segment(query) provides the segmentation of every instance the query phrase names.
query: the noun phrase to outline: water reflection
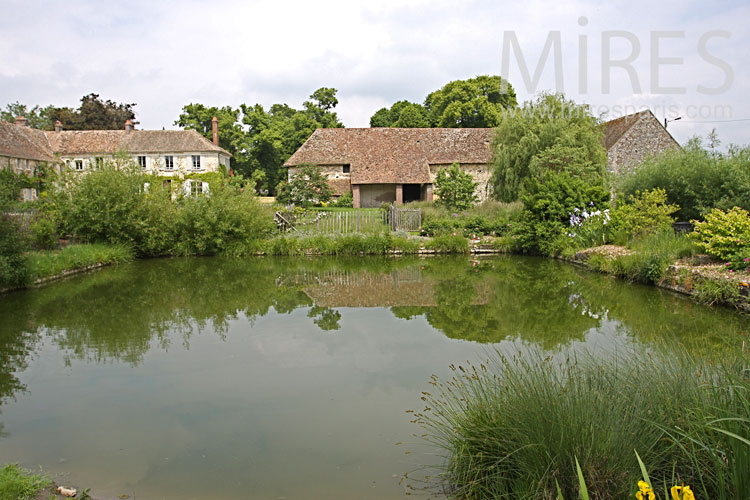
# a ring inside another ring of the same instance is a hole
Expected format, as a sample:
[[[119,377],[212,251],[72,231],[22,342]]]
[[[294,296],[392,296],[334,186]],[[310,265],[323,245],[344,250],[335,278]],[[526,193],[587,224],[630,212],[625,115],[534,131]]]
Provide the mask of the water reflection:
[[[175,341],[189,349],[191,336],[208,328],[221,337],[226,333],[228,322],[243,316],[251,322],[273,311],[285,315],[299,308],[309,308],[307,316],[320,331],[339,331],[343,308],[388,308],[395,317],[407,320],[423,316],[431,326],[451,338],[486,343],[518,338],[550,350],[585,338],[586,333],[606,320],[615,321],[622,332],[647,343],[672,335],[689,344],[697,338],[719,340],[746,331],[747,317],[726,310],[705,308],[668,292],[626,283],[550,260],[499,256],[478,261],[464,258],[340,259],[258,259],[242,260],[211,258],[152,260],[109,269],[35,290],[9,294],[0,299],[0,398],[4,399],[25,388],[15,375],[23,370],[42,336],[50,338],[65,352],[68,364],[77,359],[102,363],[114,359],[137,365],[151,348],[169,349]]]

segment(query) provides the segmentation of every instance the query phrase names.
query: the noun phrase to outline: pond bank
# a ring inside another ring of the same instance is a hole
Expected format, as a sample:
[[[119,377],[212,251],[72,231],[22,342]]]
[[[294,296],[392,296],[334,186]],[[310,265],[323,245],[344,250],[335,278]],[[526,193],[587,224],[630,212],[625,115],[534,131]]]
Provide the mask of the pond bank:
[[[750,312],[750,270],[736,272],[728,271],[724,265],[713,261],[703,254],[677,260],[667,266],[659,278],[648,283],[655,286],[688,296],[698,302],[710,305],[727,305],[745,312]],[[618,260],[634,256],[635,252],[627,248],[613,245],[604,245],[579,251],[573,257],[558,256],[559,259],[591,270],[621,277],[616,264]]]

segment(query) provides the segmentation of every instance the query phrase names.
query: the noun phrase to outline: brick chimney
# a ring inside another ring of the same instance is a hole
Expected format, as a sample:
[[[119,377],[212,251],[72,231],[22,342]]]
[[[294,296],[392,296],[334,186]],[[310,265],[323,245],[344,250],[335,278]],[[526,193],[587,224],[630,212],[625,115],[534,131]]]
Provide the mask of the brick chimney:
[[[15,120],[15,124],[19,126],[27,126],[26,118],[20,115],[18,116],[17,116]]]
[[[215,115],[212,119],[212,132],[213,144],[217,146],[219,145],[218,124],[218,120],[216,116]]]
[[[125,129],[126,133],[130,133],[134,130],[134,126],[131,120],[129,118],[125,123]]]
[[[54,125],[54,128],[55,132],[61,132],[63,129],[61,121],[57,120]]]

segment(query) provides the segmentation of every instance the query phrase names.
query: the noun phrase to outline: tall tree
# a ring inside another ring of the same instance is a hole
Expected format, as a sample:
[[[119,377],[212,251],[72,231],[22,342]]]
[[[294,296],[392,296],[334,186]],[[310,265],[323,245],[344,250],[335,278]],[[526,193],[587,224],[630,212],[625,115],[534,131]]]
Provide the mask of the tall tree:
[[[188,130],[195,130],[211,141],[213,134],[212,120],[215,115],[218,121],[219,145],[232,155],[230,167],[244,173],[250,173],[244,166],[244,157],[241,150],[245,133],[238,121],[240,110],[228,106],[220,107],[208,107],[198,103],[192,103],[183,107],[182,112],[174,124]]]
[[[530,176],[539,177],[551,172],[566,172],[594,183],[602,182],[605,170],[607,158],[602,142],[602,133],[597,119],[592,116],[587,105],[579,105],[560,94],[545,94],[540,95],[536,100],[524,103],[523,107],[505,117],[498,127],[492,144],[493,152],[493,181],[495,197],[502,201],[509,202],[518,199],[523,182]]]
[[[215,114],[219,121],[220,145],[233,154],[232,167],[248,178],[257,172],[264,173],[261,189],[273,193],[279,181],[287,179],[283,164],[310,136],[318,128],[344,127],[333,110],[337,104],[336,89],[324,87],[317,90],[310,95],[310,100],[304,102],[301,111],[286,104],[274,104],[267,110],[260,104],[250,105],[242,104],[238,111],[230,107],[218,108],[208,108],[199,104],[191,104],[183,107],[183,112],[174,124],[187,128],[192,128],[204,134],[207,138],[211,137],[210,120]]]
[[[452,81],[427,96],[423,105],[415,104],[408,101],[398,101],[390,108],[381,108],[370,119],[370,127],[440,127],[463,128],[496,127],[502,119],[506,109],[517,107],[516,94],[511,85],[498,76],[479,76],[473,79]],[[401,116],[403,112],[407,113],[402,120]]]
[[[24,104],[18,102],[7,104],[5,110],[0,111],[0,120],[10,122],[15,122],[16,117],[23,116],[26,120],[27,125],[32,128],[44,130],[52,130],[53,127],[48,115],[54,107],[51,105],[43,108],[37,105],[30,108]]]
[[[135,103],[119,103],[109,100],[103,101],[98,94],[92,93],[81,98],[81,104],[77,110],[65,107],[61,108],[54,107],[46,114],[51,122],[60,121],[64,129],[69,130],[118,130],[123,128],[126,121],[130,120],[135,124],[139,123],[135,120],[135,114],[133,110]]]
[[[405,100],[395,102],[390,108],[383,108],[379,110],[370,118],[370,127],[391,127],[414,128],[425,128],[430,126],[427,115],[427,110],[420,104],[410,102]]]
[[[471,128],[480,127],[496,127],[503,118],[503,112],[508,108],[515,108],[517,104],[515,92],[511,85],[498,76],[479,76],[468,80],[458,80],[450,82],[440,89],[429,94],[425,100],[424,106],[427,110],[430,123],[433,127]]]

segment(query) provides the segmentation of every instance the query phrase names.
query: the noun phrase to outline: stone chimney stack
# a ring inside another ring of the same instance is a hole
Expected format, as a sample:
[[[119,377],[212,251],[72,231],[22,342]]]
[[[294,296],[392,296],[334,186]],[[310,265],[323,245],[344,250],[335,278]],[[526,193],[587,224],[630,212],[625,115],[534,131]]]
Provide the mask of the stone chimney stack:
[[[19,126],[27,126],[27,122],[24,116],[18,115],[15,120],[15,124]]]
[[[56,133],[58,133],[62,131],[63,129],[61,121],[57,120],[54,125],[54,129]]]
[[[130,133],[134,130],[134,126],[131,120],[129,118],[125,123],[125,129],[126,133]]]
[[[212,132],[213,144],[217,146],[219,145],[218,124],[218,120],[216,116],[215,115],[212,119]]]

